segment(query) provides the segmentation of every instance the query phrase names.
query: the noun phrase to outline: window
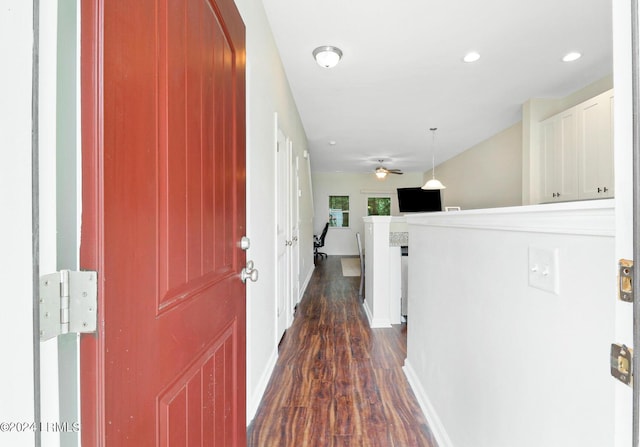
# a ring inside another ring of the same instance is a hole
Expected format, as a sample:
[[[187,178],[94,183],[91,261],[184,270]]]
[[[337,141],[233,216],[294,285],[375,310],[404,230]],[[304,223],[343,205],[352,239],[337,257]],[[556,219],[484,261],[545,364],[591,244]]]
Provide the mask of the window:
[[[369,197],[367,200],[367,214],[370,216],[391,216],[391,198],[387,197]]]
[[[349,227],[349,196],[329,196],[329,223],[330,227]]]

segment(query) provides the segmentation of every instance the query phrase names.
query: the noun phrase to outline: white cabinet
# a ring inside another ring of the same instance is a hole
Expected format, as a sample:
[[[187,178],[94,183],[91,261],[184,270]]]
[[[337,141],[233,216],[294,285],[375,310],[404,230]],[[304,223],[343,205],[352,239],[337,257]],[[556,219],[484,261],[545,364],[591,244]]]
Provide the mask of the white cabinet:
[[[540,122],[540,202],[544,203],[613,197],[613,156],[612,133],[612,112],[613,90],[611,90]]]
[[[580,121],[579,150],[579,193],[581,199],[592,199],[613,197],[614,193],[613,150],[612,128],[613,92],[609,91],[577,106],[578,116]]]
[[[577,131],[577,118],[574,110],[570,109],[541,123],[541,154],[542,158],[541,195],[541,202],[569,201],[578,199],[578,154]]]

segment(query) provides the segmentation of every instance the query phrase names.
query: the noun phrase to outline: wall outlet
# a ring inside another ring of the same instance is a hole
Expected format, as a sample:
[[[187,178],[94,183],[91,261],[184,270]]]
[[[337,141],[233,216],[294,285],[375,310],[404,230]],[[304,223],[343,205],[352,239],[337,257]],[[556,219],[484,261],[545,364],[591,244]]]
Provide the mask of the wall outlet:
[[[558,257],[558,248],[551,249],[529,246],[529,259],[528,268],[529,286],[550,292],[559,295],[559,280]]]

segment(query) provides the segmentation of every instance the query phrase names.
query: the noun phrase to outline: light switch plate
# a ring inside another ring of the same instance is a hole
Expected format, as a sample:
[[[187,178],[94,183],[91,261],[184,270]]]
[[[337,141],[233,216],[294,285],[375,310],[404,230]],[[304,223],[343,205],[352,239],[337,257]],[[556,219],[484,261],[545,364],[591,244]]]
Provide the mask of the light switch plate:
[[[529,286],[553,293],[559,296],[559,281],[558,258],[558,248],[546,248],[529,246],[529,259],[528,268]]]

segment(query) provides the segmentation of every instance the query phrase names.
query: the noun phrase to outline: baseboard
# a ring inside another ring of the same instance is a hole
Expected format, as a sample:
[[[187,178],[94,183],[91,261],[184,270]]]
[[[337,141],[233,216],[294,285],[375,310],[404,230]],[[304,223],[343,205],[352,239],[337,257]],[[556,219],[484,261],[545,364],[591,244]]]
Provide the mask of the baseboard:
[[[439,447],[454,447],[454,446],[434,408],[415,371],[408,360],[406,358],[403,370],[423,412],[430,428],[436,440]]]
[[[278,355],[277,346],[266,365],[255,389],[250,399],[247,403],[246,423],[248,427],[255,416],[262,398],[265,392],[269,382],[277,361]]]
[[[310,269],[308,274],[304,281],[303,282],[300,288],[299,296],[297,300],[298,304],[300,302],[309,284],[313,274],[315,268],[314,264]]]
[[[388,319],[373,318],[371,310],[369,308],[368,303],[366,300],[362,303],[369,323],[370,328],[388,328],[392,327]]]

